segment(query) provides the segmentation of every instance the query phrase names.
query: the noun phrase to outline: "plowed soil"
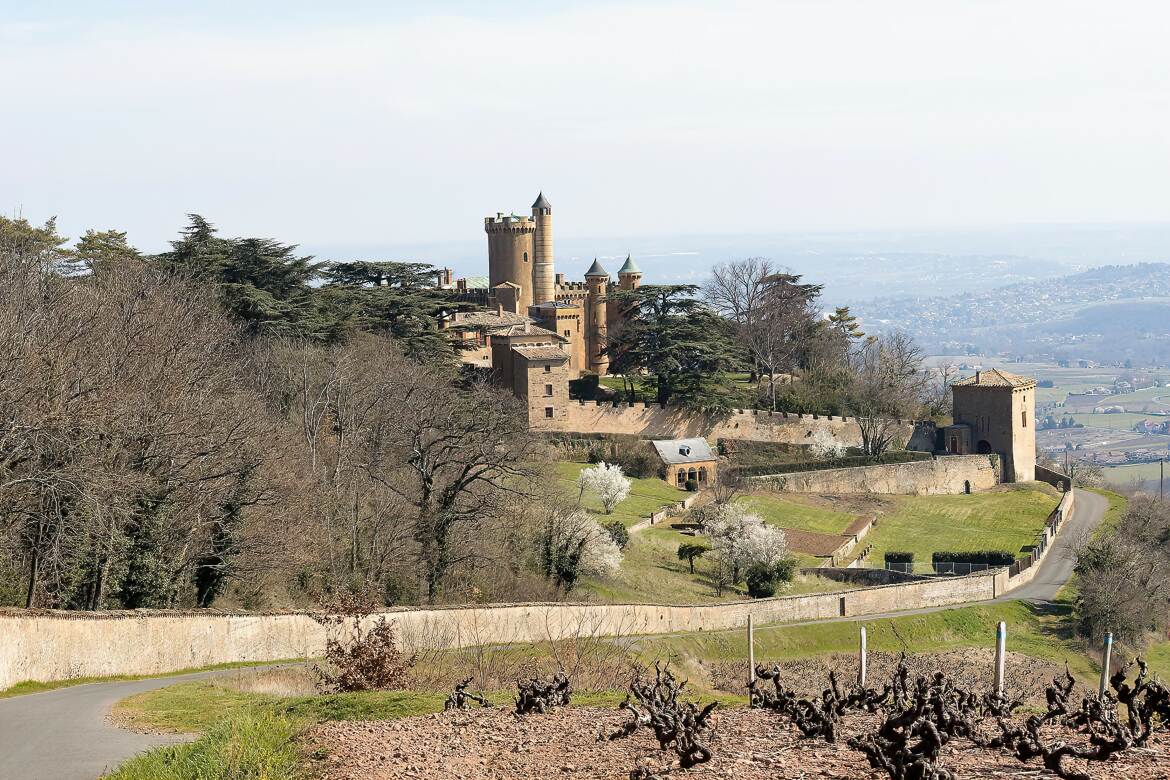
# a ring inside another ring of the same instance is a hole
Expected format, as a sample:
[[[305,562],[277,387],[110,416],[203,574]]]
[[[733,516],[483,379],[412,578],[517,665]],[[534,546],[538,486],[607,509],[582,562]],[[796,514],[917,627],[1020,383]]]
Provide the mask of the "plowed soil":
[[[305,746],[323,780],[521,780],[555,778],[625,780],[639,762],[660,770],[671,765],[672,755],[659,750],[651,732],[643,728],[627,740],[599,741],[597,735],[612,731],[627,718],[621,711],[573,707],[548,714],[518,718],[505,708],[457,712],[380,722],[345,722],[320,725],[308,735]],[[846,717],[838,745],[804,739],[783,718],[768,712],[737,708],[720,713],[709,745],[714,753],[713,761],[687,771],[675,770],[671,776],[696,780],[795,780],[799,778],[863,778],[867,780],[884,777],[868,768],[865,758],[845,745],[846,737],[876,729],[876,718],[858,715]],[[944,750],[944,764],[963,778],[1020,778],[1046,776],[1036,760],[1026,765],[1001,752],[980,750],[961,739]],[[1170,777],[1170,745],[1163,734],[1148,749],[1135,750],[1104,763],[1067,762],[1095,779],[1149,780]],[[1065,732],[1062,737],[1077,744],[1088,741],[1082,736]]]

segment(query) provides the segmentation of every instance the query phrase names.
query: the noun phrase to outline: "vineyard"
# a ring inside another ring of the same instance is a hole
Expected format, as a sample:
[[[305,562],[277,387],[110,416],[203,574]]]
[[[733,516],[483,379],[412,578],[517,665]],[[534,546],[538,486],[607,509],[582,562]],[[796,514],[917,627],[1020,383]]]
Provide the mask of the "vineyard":
[[[1013,670],[1021,685],[998,693],[989,682],[930,668],[928,658],[899,658],[867,689],[846,684],[836,670],[829,670],[820,693],[806,694],[808,679],[785,664],[757,665],[755,682],[746,689],[750,705],[724,708],[708,697],[693,695],[668,666],[638,670],[618,708],[572,707],[572,688],[563,678],[519,682],[516,708],[457,707],[446,713],[385,722],[325,724],[306,737],[321,776],[330,780],[433,778],[440,780],[559,777],[664,780],[668,778],[733,778],[743,780],[820,777],[907,780],[960,780],[964,778],[1055,776],[1073,780],[1165,778],[1170,764],[1170,742],[1164,729],[1170,718],[1170,691],[1137,659],[1113,673],[1104,697],[1085,687],[1064,670],[1045,680],[1024,665]]]

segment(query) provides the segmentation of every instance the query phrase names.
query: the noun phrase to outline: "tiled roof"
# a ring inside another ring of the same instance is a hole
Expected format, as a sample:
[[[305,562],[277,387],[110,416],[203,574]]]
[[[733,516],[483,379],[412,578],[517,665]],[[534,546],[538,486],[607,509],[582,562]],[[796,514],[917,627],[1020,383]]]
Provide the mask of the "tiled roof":
[[[704,438],[689,438],[685,439],[658,440],[651,443],[664,463],[672,465],[715,460],[716,456]]]
[[[569,360],[569,355],[560,348],[555,346],[525,345],[517,345],[512,347],[513,350],[527,359],[532,360]]]
[[[975,375],[953,382],[952,386],[975,387],[1023,387],[1035,385],[1034,379],[1015,374],[999,369],[978,370]]]
[[[471,327],[481,327],[488,328],[522,324],[526,322],[532,322],[531,318],[521,314],[509,312],[500,313],[487,311],[458,313],[452,323],[456,325],[463,325]]]
[[[569,340],[553,331],[531,324],[518,324],[502,328],[493,331],[493,335],[502,335],[506,336],[521,335],[537,335],[550,337],[562,342]]]

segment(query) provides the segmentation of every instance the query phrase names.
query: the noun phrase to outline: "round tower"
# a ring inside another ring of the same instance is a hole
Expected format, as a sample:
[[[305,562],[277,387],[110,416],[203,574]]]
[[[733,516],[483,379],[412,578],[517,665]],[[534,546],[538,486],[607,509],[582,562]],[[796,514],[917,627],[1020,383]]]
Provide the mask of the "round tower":
[[[632,290],[640,287],[643,274],[637,264],[632,260],[632,256],[628,255],[625,262],[618,272],[619,284],[620,289],[625,290]]]
[[[519,311],[524,314],[533,302],[533,282],[532,259],[535,224],[532,218],[499,213],[494,217],[485,217],[485,231],[488,236],[489,262],[489,287],[494,288],[501,284],[509,282],[519,287]]]
[[[551,205],[541,191],[536,200],[532,205],[532,217],[535,224],[535,231],[533,243],[533,255],[532,278],[533,304],[539,304],[555,301],[555,278]]]
[[[588,330],[587,351],[590,370],[600,375],[608,374],[609,358],[604,351],[608,345],[608,330],[606,297],[610,279],[607,272],[596,259],[585,275],[588,292],[587,303]]]

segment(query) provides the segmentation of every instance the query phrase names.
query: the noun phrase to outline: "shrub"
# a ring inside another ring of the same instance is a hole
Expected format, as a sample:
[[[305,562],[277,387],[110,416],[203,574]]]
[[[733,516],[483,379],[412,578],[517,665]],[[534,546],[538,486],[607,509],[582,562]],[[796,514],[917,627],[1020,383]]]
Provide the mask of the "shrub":
[[[593,400],[597,398],[600,385],[600,376],[594,373],[590,373],[569,381],[569,394],[571,399],[589,400]]]
[[[614,520],[604,524],[602,528],[607,532],[619,549],[623,550],[628,546],[630,538],[629,532],[625,525],[619,520]]]
[[[791,582],[794,578],[798,568],[798,562],[796,558],[790,557],[777,562],[774,567],[775,575],[777,580],[785,583]]]
[[[604,462],[607,456],[604,445],[599,444],[591,446],[588,452],[587,459],[590,464],[596,464]]]
[[[982,564],[991,567],[1011,566],[1017,558],[1013,553],[1006,551],[967,551],[963,552],[945,551],[937,551],[932,554],[932,564],[937,572],[939,568],[950,569],[946,564]]]
[[[775,567],[761,562],[750,565],[746,573],[745,579],[749,596],[753,598],[766,598],[775,595],[777,587]]]
[[[685,483],[685,489],[690,492],[696,492],[698,489],[698,484],[696,480],[692,479],[688,479]]]
[[[895,564],[897,569],[906,569],[912,567],[914,560],[914,553],[901,551],[888,551],[884,553],[884,561],[888,569],[890,564]]]
[[[348,623],[348,632],[344,639],[335,635],[326,639],[325,657],[328,667],[317,665],[314,670],[322,689],[332,692],[346,692],[380,690],[399,690],[406,687],[408,675],[417,657],[404,655],[398,646],[396,627],[383,616],[373,619],[367,630],[362,623],[369,623],[370,617],[359,614],[318,617],[323,625],[340,627]]]
[[[617,463],[622,467],[623,473],[633,478],[647,478],[656,476],[661,464],[659,460],[649,452],[645,445],[640,446],[636,445],[632,447],[622,447],[616,454]]]

